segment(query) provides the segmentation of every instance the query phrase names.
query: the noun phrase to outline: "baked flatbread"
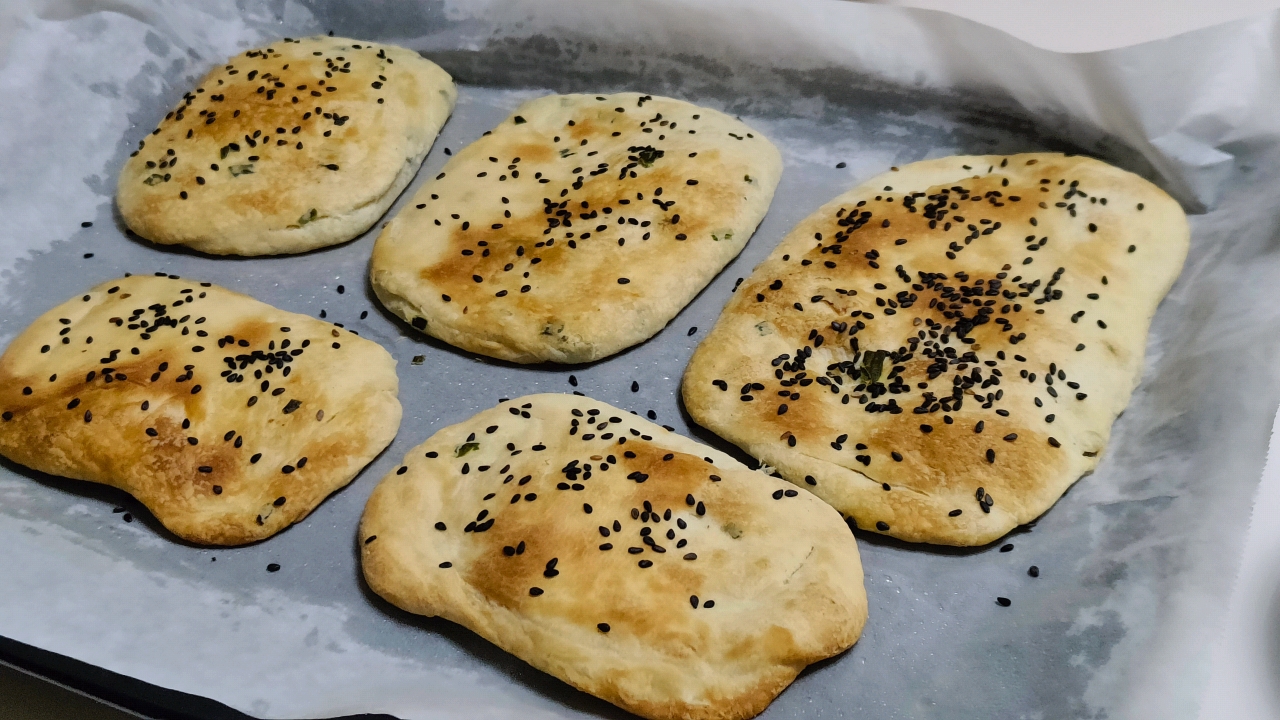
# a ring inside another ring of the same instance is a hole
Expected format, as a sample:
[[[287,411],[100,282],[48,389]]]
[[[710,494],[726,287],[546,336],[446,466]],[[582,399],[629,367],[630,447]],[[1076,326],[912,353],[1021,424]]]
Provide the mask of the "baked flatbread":
[[[748,469],[726,455],[599,401],[569,395],[541,394],[511,400],[439,432],[413,451],[372,493],[361,524],[362,565],[372,590],[404,610],[457,622],[522,659],[576,687],[647,718],[748,718],[762,711],[806,665],[848,649],[861,633],[867,610],[860,560],[852,535],[837,513],[807,492]]]
[[[282,39],[265,48],[244,52],[211,71],[160,123],[125,164],[118,181],[117,202],[126,224],[139,235],[158,244],[182,244],[211,254],[264,255],[302,252],[350,240],[371,227],[412,179],[454,105],[457,93],[450,76],[435,64],[404,48],[343,38],[315,37],[298,40]]]
[[[911,541],[956,545],[982,545],[1043,514],[1072,483],[1095,467],[1117,417],[1140,378],[1149,320],[1180,271],[1190,242],[1186,217],[1176,202],[1149,182],[1096,160],[1045,153],[1008,156],[953,157],[921,162],[879,176],[831,201],[797,226],[740,287],[692,359],[683,380],[683,400],[694,419],[824,499],[863,528]]]
[[[346,484],[394,438],[401,415],[394,359],[379,345],[322,321],[280,310],[212,284],[162,276],[122,278],[102,284],[44,314],[11,343],[0,360],[0,455],[42,472],[114,486],[134,495],[174,534],[199,544],[236,545],[264,539],[302,519],[328,495]]]
[[[612,354],[657,334],[743,247],[768,208],[781,172],[780,154],[766,138],[725,114],[672,99],[625,93],[614,95],[553,95],[527,102],[494,130],[456,155],[433,182],[426,183],[378,237],[371,265],[372,286],[383,304],[417,329],[466,350],[514,362],[586,363]]]

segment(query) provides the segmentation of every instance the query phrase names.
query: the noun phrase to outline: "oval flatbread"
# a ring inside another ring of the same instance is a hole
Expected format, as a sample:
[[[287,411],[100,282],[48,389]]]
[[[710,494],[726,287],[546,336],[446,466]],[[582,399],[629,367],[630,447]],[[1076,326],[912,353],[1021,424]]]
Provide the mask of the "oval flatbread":
[[[411,51],[393,46],[333,37],[314,37],[299,40],[287,39],[235,56],[203,78],[139,145],[120,173],[116,198],[124,220],[135,233],[157,244],[183,244],[210,254],[259,255],[298,253],[351,240],[371,227],[409,183],[455,104],[456,90],[448,73]]]
[[[372,590],[404,610],[458,622],[527,662],[583,690],[647,718],[748,718],[760,712],[809,664],[845,650],[858,639],[868,611],[855,539],[837,513],[807,492],[747,468],[726,455],[611,406],[583,397],[544,393],[511,400],[439,432],[417,448],[373,492],[361,523],[362,565]]]
[[[627,93],[607,96],[553,95],[526,102],[510,118],[456,155],[434,181],[426,183],[378,237],[371,265],[372,286],[383,305],[419,330],[469,351],[515,362],[585,363],[617,352],[655,335],[741,250],[767,210],[780,175],[781,155],[767,139],[728,115],[677,100]]]
[[[135,496],[168,529],[189,542],[216,545],[236,545],[264,539],[302,519],[328,495],[346,484],[394,438],[401,416],[395,362],[381,346],[324,322],[281,310],[213,285],[163,275],[125,278],[104,283],[42,315],[9,345],[0,361],[0,455],[41,472],[115,486]]]
[[[1043,514],[1074,481],[1092,470],[1141,375],[1149,319],[1180,272],[1190,242],[1187,221],[1178,204],[1146,180],[1093,159],[1050,154],[931,159],[883,174],[833,200],[798,225],[741,286],[691,360],[682,383],[683,401],[694,419],[826,500],[860,527],[911,541],[958,545],[982,545]]]

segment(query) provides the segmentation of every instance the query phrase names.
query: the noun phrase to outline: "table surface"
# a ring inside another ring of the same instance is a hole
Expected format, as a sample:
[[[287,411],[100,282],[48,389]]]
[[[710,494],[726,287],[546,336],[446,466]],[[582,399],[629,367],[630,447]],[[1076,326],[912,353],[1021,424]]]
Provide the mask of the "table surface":
[[[1063,52],[1089,52],[1163,38],[1191,30],[1280,8],[1280,0],[1131,0],[1081,0],[1068,4],[1011,0],[863,0],[868,2],[942,10],[996,27],[1040,47]],[[1264,630],[1280,622],[1280,562],[1280,523],[1255,521],[1249,530],[1241,571],[1227,614],[1223,638],[1215,650],[1212,673],[1200,720],[1267,720],[1280,716],[1280,643]],[[0,664],[0,707],[6,720],[135,720],[141,716],[114,708],[70,689]],[[1276,460],[1279,450],[1275,436],[1257,503],[1264,506],[1280,505],[1280,467]],[[45,0],[20,0],[18,6],[45,6]]]

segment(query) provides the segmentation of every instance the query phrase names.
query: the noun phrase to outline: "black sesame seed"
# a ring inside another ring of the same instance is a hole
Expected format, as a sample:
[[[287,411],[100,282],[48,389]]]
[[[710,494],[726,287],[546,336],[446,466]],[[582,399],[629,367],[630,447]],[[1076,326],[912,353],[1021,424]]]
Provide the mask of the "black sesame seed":
[[[1033,565],[1028,568],[1028,576],[1035,578],[1039,577],[1040,571],[1038,566]]]
[[[267,565],[266,570],[271,573],[278,572],[282,567],[277,563],[271,563]]]
[[[876,526],[877,530],[884,532],[888,531],[890,528],[889,524],[883,521],[877,521]]]
[[[1009,607],[1011,604],[1011,600],[1005,597],[997,597],[996,600],[997,604],[1003,607]]]

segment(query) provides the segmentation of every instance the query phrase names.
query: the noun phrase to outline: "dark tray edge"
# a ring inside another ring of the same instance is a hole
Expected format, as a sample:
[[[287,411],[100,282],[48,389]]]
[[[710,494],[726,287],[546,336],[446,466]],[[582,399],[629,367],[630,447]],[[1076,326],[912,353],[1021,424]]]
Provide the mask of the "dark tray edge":
[[[148,720],[256,720],[251,716],[211,699],[158,686],[81,661],[5,637],[0,635],[0,662],[38,678]],[[392,715],[346,715],[332,720],[397,720]]]

